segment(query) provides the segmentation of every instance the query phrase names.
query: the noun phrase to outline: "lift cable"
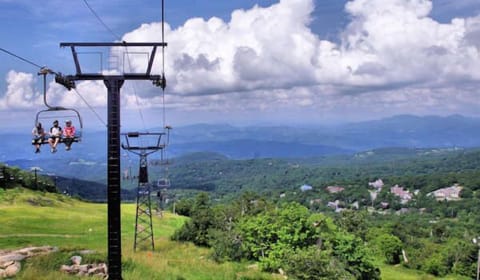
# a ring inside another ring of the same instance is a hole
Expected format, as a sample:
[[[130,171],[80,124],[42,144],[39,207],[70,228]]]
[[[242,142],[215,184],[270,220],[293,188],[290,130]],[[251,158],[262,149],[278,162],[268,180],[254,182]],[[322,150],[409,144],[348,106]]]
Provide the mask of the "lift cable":
[[[162,40],[162,77],[163,81],[162,92],[162,111],[163,125],[164,131],[170,129],[166,122],[166,112],[165,91],[166,87],[165,70],[165,18],[165,7],[164,0],[162,0],[161,3],[161,8],[162,12],[161,19],[161,32]],[[163,149],[163,160],[165,160],[168,164],[168,156],[167,149]],[[168,167],[165,167],[163,176],[166,178],[168,177]],[[169,141],[169,131],[167,131],[167,144]]]
[[[164,4],[164,0],[162,0],[162,16],[161,21],[162,21],[161,25],[162,33],[162,43],[164,44],[165,42],[164,37],[165,39],[164,25],[165,21]],[[164,79],[165,77],[165,45],[162,45],[162,75]],[[165,88],[166,87],[162,87],[163,91]]]
[[[29,64],[39,68],[41,70],[47,71],[48,69],[49,73],[50,73],[58,75],[59,73],[56,72],[43,66],[42,66],[20,56],[13,53],[2,48],[0,48],[0,50],[6,53],[23,61]],[[80,97],[83,101],[93,112],[102,123],[106,126],[105,120],[104,122],[99,115],[93,108],[93,107],[88,104],[88,103],[79,92],[78,92],[76,88],[75,91]]]
[[[37,64],[27,59],[13,53],[3,48],[0,48],[0,50],[6,53],[23,61],[36,67],[40,69],[44,68],[44,67]],[[54,71],[53,73],[55,73]]]
[[[141,120],[143,128],[146,132],[146,127],[144,118],[142,110],[142,108],[140,105],[139,99],[136,88],[135,84],[135,81],[133,81],[134,83],[132,83],[132,87],[135,97],[135,99],[137,107]],[[126,50],[128,64],[129,64],[129,69],[131,70],[132,67],[131,66],[130,57],[128,51]],[[126,47],[124,48],[126,49]]]
[[[166,115],[165,110],[166,112],[165,103],[165,83],[162,87],[162,91],[163,119],[163,123],[164,129],[166,126]],[[162,21],[161,25],[162,33],[162,42],[164,45],[165,41],[165,36],[164,27],[165,23],[164,0],[162,0],[162,16],[161,21]],[[165,82],[165,47],[166,46],[162,45],[162,78]]]
[[[95,11],[88,3],[87,0],[83,0],[83,1],[91,12],[97,19],[105,28],[108,31],[117,39],[122,42],[125,42],[122,38],[112,31],[112,30],[101,18]],[[135,85],[133,82],[132,87],[135,97],[135,99],[136,103],[144,130],[146,130],[146,127],[144,118],[142,110]],[[125,46],[125,51],[126,51],[129,69],[131,69],[131,65],[129,53],[127,48]]]
[[[107,124],[96,111],[86,100],[80,93],[76,88],[74,88],[74,92],[78,95],[87,106],[95,115],[100,122],[106,127],[107,127]]]
[[[119,36],[107,25],[106,24],[99,16],[95,11],[89,4],[87,1],[88,0],[83,0],[83,1],[88,8],[91,12],[97,19],[113,36],[120,41],[122,41],[121,37]]]

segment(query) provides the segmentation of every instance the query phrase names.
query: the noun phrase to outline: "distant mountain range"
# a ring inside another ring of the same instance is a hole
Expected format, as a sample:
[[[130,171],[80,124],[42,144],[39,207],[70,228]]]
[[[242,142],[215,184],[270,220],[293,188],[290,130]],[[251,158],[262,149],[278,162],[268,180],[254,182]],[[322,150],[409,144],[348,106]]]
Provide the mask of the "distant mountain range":
[[[237,127],[226,125],[194,125],[172,129],[172,150],[178,145],[180,152],[190,145],[195,146],[195,150],[201,149],[202,144],[212,151],[225,152],[226,146],[231,145],[233,149],[243,150],[249,146],[253,152],[244,154],[241,158],[250,157],[255,154],[257,144],[270,142],[288,144],[290,153],[283,151],[284,147],[267,152],[265,147],[271,147],[267,144],[262,149],[260,144],[256,154],[266,157],[314,156],[331,154],[355,152],[371,149],[387,147],[408,147],[413,148],[436,147],[473,147],[480,146],[480,119],[466,117],[459,115],[454,115],[446,117],[432,116],[423,117],[408,115],[401,115],[379,120],[332,126],[304,127],[275,126],[263,127],[258,126],[242,127]],[[309,149],[316,152],[301,152],[303,148]]]
[[[228,125],[199,124],[181,127],[174,127],[171,131],[168,157],[176,157],[194,152],[213,152],[222,154],[229,158],[236,159],[265,158],[302,158],[355,153],[366,150],[390,147],[425,148],[480,147],[480,119],[454,115],[447,117],[401,115],[385,119],[332,126],[304,127],[278,126],[259,126],[239,127]],[[3,141],[0,147],[0,161],[26,169],[36,166],[41,167],[44,173],[54,173],[60,176],[80,178],[105,183],[106,171],[106,132],[83,131],[83,142],[74,145],[71,151],[60,150],[55,154],[51,154],[47,146],[42,147],[42,152],[38,155],[33,153],[34,149],[30,144],[30,135],[28,131],[21,134],[13,133],[1,135]],[[137,156],[122,152],[122,169],[138,164]],[[160,154],[153,154],[149,159],[159,158]]]

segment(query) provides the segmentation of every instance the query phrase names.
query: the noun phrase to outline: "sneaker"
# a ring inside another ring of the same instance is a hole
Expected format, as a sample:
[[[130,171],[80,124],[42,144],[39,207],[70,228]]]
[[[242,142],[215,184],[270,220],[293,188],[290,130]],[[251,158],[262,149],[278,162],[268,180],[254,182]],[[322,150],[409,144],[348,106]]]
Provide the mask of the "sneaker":
[[[57,152],[56,146],[54,149],[53,147],[53,153]]]
[[[67,151],[68,151],[72,148],[70,146],[66,146],[65,149]]]
[[[35,152],[36,153],[40,153],[40,149],[38,147]]]
[[[55,149],[53,148],[51,148],[51,153],[54,153],[55,151]]]

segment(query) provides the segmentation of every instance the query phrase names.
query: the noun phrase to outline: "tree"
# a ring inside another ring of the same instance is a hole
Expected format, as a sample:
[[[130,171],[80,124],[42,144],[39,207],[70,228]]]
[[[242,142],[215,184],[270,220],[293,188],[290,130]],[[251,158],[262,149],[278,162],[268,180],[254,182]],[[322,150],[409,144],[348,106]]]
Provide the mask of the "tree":
[[[182,241],[190,241],[197,245],[202,246],[208,246],[208,232],[214,223],[214,216],[212,212],[209,199],[208,194],[204,193],[199,193],[194,201],[191,215],[191,219],[185,223],[182,227],[174,233],[172,239]]]
[[[250,217],[241,220],[239,226],[243,242],[243,247],[248,257],[253,259],[260,260],[262,265],[265,270],[273,271],[280,267],[285,256],[298,248],[304,248],[314,244],[318,238],[315,228],[309,221],[310,215],[307,208],[297,203],[288,203],[278,208]]]
[[[350,233],[352,233],[364,239],[365,239],[366,234],[369,226],[367,216],[367,212],[362,211],[345,210],[347,211],[342,211],[337,221],[338,226],[343,229]]]
[[[185,216],[189,216],[191,215],[194,201],[193,199],[182,199],[177,202],[175,206],[175,210],[177,214]]]
[[[242,246],[242,241],[239,233],[234,230],[225,231],[215,228],[210,229],[208,234],[209,238],[209,245],[213,250],[212,257],[215,261],[219,262],[228,261],[240,261],[244,256],[244,252]]]
[[[311,246],[303,249],[298,249],[290,254],[287,254],[284,261],[285,270],[289,278],[301,280],[320,280],[341,279],[345,280],[354,279],[356,278],[346,270],[344,264],[331,255],[331,251],[321,250],[315,246]]]
[[[363,241],[359,238],[351,234],[344,232],[338,232],[333,241],[333,253],[338,259],[344,263],[347,270],[359,280],[373,280],[380,279],[380,270],[373,265],[373,260],[371,256],[371,252],[363,245]]]
[[[443,276],[447,274],[448,270],[444,262],[444,260],[440,254],[434,254],[429,257],[426,261],[424,265],[424,270],[427,272],[436,276]]]
[[[375,238],[374,243],[377,249],[385,259],[387,264],[396,264],[400,263],[400,257],[402,253],[402,243],[399,238],[395,236],[390,234],[385,233],[380,235]]]

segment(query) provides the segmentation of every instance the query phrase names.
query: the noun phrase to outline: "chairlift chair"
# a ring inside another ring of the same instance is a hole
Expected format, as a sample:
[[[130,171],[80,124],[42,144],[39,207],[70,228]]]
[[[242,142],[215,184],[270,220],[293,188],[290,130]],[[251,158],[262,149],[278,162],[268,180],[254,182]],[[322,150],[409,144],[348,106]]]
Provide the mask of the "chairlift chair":
[[[71,120],[74,127],[75,125],[75,135],[73,141],[77,143],[81,142],[82,138],[83,124],[82,118],[77,110],[71,108],[57,107],[50,107],[50,108],[37,112],[35,120],[35,127],[40,121],[45,132],[48,132],[48,124],[51,124],[54,120],[58,120],[60,124],[66,120]],[[48,144],[48,136],[43,139],[42,144]],[[59,143],[63,143],[65,138],[60,138]],[[35,144],[33,140],[31,144]]]
[[[159,189],[163,189],[171,187],[170,186],[170,180],[167,178],[161,178],[157,180],[157,186]]]
[[[48,126],[46,122],[42,122],[48,120],[50,124],[54,120],[58,120],[61,122],[67,120],[71,120],[73,125],[75,126],[75,135],[73,141],[77,143],[81,142],[82,138],[83,124],[82,119],[80,113],[76,110],[72,108],[68,108],[57,106],[52,106],[48,104],[46,96],[46,75],[55,73],[49,69],[45,67],[39,71],[38,75],[43,75],[43,97],[44,103],[47,108],[38,112],[36,115],[34,126],[36,127],[39,122],[42,123],[43,128],[46,133]],[[44,137],[41,144],[48,144],[48,137]],[[65,138],[60,138],[59,143],[64,143]],[[34,140],[32,140],[32,144],[36,144]]]

